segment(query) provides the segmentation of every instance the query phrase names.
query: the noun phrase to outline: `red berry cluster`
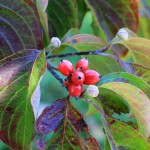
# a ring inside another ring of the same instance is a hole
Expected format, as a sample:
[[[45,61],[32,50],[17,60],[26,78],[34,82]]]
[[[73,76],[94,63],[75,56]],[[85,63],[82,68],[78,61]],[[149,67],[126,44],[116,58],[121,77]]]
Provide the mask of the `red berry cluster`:
[[[100,80],[100,76],[99,73],[94,70],[89,70],[88,67],[88,59],[86,58],[82,58],[84,59],[79,60],[76,65],[75,69],[74,71],[74,67],[70,61],[66,60],[61,60],[59,64],[58,63],[58,68],[61,73],[65,76],[67,76],[67,77],[64,81],[64,85],[69,87],[68,88],[69,94],[74,97],[79,97],[81,95],[82,91],[82,84],[89,85],[95,84],[96,83]]]

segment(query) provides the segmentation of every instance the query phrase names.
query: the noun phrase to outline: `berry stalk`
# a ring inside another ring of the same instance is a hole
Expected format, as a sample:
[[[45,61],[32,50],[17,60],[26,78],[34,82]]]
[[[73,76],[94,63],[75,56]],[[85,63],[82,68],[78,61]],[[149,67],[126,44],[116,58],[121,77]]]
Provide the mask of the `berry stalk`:
[[[63,80],[54,70],[50,64],[50,63],[47,62],[47,68],[52,75],[63,85]]]

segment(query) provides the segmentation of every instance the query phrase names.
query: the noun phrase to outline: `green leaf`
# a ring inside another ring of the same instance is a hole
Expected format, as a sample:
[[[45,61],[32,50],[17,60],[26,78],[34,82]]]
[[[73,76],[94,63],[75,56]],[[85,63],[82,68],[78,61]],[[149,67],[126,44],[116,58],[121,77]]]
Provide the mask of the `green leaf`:
[[[129,105],[126,103],[125,99],[118,94],[116,93],[112,90],[110,90],[106,88],[101,87],[99,88],[100,92],[98,97],[98,101],[100,101],[106,114],[110,116],[114,113],[119,113],[117,114],[124,113],[129,113],[129,107],[128,109]]]
[[[103,46],[107,44],[98,37],[88,34],[77,34],[75,35],[70,37],[70,38],[65,41],[65,43],[74,44],[76,46],[78,44],[88,44],[88,43],[93,46],[97,44],[99,46]]]
[[[48,6],[46,11],[48,16],[49,24],[49,31],[51,36],[58,36],[59,38],[63,37],[63,36],[70,28],[74,28],[78,26],[78,17],[76,9],[77,9],[76,1],[68,0],[54,1],[56,0],[49,0]]]
[[[19,0],[21,1],[15,0],[11,1],[1,0],[0,3],[0,59],[1,59],[19,51],[25,49],[43,49],[42,34],[42,28],[40,22],[40,21],[36,7],[34,3],[30,0]]]
[[[149,7],[149,0],[142,0],[140,1],[139,2],[140,17],[140,23],[138,33],[139,36],[144,37],[149,39],[150,37],[150,33],[149,35],[150,30],[149,26],[150,22],[150,18]]]
[[[130,67],[131,71],[131,73],[141,78],[149,84],[150,84],[150,68],[147,67],[139,64],[131,63],[126,63],[126,65]]]
[[[87,11],[84,17],[82,22],[82,26],[80,28],[80,33],[85,34],[85,33],[87,34],[91,34],[99,37],[103,40],[106,41],[106,36],[104,32],[95,19],[91,11]]]
[[[120,28],[125,27],[129,28],[135,32],[137,31],[139,22],[138,17],[138,6],[135,0],[117,1],[109,0],[105,1],[101,0],[85,0],[85,2],[86,2],[93,13],[96,19],[96,20],[106,33],[108,39],[111,40],[112,38]]]
[[[98,112],[98,111],[95,107],[95,106],[90,103],[89,104],[88,110],[84,116],[86,117],[91,116]],[[98,98],[96,98],[89,96],[85,95],[85,99],[89,99],[96,103],[99,108],[103,109],[102,105],[101,104],[97,99]]]
[[[92,35],[86,34],[79,34],[72,36],[65,41],[61,46],[61,47],[54,50],[53,53],[58,54],[64,53],[65,51],[65,49],[70,49],[70,52],[75,51],[80,52],[84,52],[90,50],[97,50],[106,46],[106,43],[104,42],[98,37]],[[98,55],[92,56],[94,55],[88,55],[89,64],[89,68],[93,69],[97,71],[101,74],[104,75],[111,72],[116,72],[121,70],[121,67],[118,62],[111,58],[106,57]]]
[[[138,33],[139,36],[142,37],[150,39],[150,33],[149,35],[150,31],[149,25],[150,23],[150,18],[149,18],[146,16],[142,17],[141,15],[140,17],[140,23]]]
[[[61,40],[62,44],[63,43],[69,39],[71,37],[77,34],[79,34],[79,30],[76,28],[71,28],[63,37]]]
[[[150,46],[150,40],[142,38],[136,37],[132,37],[134,38],[130,38],[127,40],[122,40],[115,43],[117,44],[121,44],[128,48],[131,52],[131,53],[133,56],[135,63],[136,63],[149,67],[150,61],[150,50],[149,52]],[[144,61],[143,59],[144,57]]]
[[[48,0],[36,0],[36,3],[40,18],[41,23],[43,28],[44,34],[44,46],[47,47],[48,46],[50,42],[49,38],[49,34],[47,33],[49,33],[48,28],[48,20],[47,15],[45,11],[47,7],[48,3]]]
[[[85,0],[76,0],[77,9],[78,15],[78,27],[80,28],[81,25],[84,17],[86,13],[87,9],[87,7],[84,1]]]
[[[45,71],[46,67],[46,64],[45,55],[44,51],[34,50],[24,50],[19,52],[18,52],[0,61],[0,81],[1,79],[0,86],[0,136],[1,140],[14,149],[24,150],[25,149],[29,149],[29,145],[34,135],[35,131],[34,132],[35,124],[35,119],[32,106],[31,103],[31,97],[37,85],[40,78]]]
[[[48,5],[48,0],[39,0],[42,10],[45,11]]]
[[[123,123],[113,119],[109,119],[113,122],[112,123],[110,126],[110,129],[113,136],[117,145],[119,150],[123,149],[124,150],[148,150],[150,149],[150,145],[145,138],[141,135],[135,130],[129,126]],[[111,150],[106,146],[109,146],[107,145],[109,144],[105,145],[105,150]]]
[[[125,99],[118,94],[111,90],[104,88],[100,87],[99,90],[100,93],[99,93],[98,97],[94,98],[88,98],[90,99],[96,103],[101,109],[102,106],[104,110],[107,115],[110,116],[114,113],[119,113],[117,114],[124,113],[129,113],[129,110],[128,105],[125,100]],[[89,104],[89,106],[88,110],[85,115],[86,116],[90,116],[98,112],[93,105]]]
[[[96,104],[98,103],[94,103],[96,102],[89,99],[81,99],[87,102],[92,104],[97,110],[100,114],[104,129],[105,129],[105,132],[107,137],[112,150],[117,150],[117,147],[115,142],[110,132],[110,130],[107,122],[105,118],[105,115],[102,108],[98,107],[100,106]]]
[[[122,82],[131,84],[137,87],[143,91],[149,98],[150,100],[150,88],[148,84],[140,78],[128,73],[124,72],[119,72],[121,73],[111,73],[107,75],[102,77],[98,84],[98,86],[100,86],[107,83],[111,82],[115,83],[113,82]]]
[[[102,87],[107,88],[114,91],[115,92],[121,96],[126,100],[134,114],[137,121],[139,133],[143,135],[144,137],[148,138],[150,135],[150,121],[149,117],[150,109],[150,100],[143,91],[142,91],[138,88],[132,85],[125,83],[118,83],[113,82],[109,83],[102,85]]]
[[[68,97],[61,99],[59,99],[54,103],[46,108],[44,110],[37,120],[36,127],[38,133],[39,131],[43,135],[41,140],[45,140],[44,139],[43,137],[52,132],[54,132],[54,133],[51,139],[45,142],[46,144],[46,149],[63,149],[67,150],[74,149],[92,149],[93,147],[98,150],[101,150],[97,142],[89,133],[87,129],[88,127],[84,120],[83,121],[83,116],[77,110],[69,101]]]

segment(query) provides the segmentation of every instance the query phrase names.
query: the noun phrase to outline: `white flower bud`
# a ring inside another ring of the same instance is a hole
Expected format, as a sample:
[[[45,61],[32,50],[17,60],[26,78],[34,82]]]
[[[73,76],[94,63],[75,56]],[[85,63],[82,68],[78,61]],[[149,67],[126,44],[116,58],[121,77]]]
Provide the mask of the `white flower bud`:
[[[117,36],[124,40],[127,40],[128,38],[128,32],[126,30],[122,29],[120,29],[117,34]]]
[[[93,97],[97,97],[99,93],[99,90],[97,86],[93,85],[89,85],[87,89],[86,90],[87,95]]]
[[[60,39],[56,37],[52,37],[54,38],[51,38],[51,44],[55,47],[60,47],[61,43]]]

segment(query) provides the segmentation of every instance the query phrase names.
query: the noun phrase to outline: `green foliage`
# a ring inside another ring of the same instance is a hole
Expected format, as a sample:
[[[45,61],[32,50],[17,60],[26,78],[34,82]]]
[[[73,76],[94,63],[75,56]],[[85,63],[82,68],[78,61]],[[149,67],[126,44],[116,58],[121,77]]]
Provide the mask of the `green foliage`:
[[[99,86],[106,83],[111,82],[121,82],[128,83],[137,87],[142,90],[143,90],[144,94],[145,92],[150,99],[150,88],[148,84],[138,77],[134,76],[134,75],[123,72],[119,73],[120,74],[116,73],[109,74],[105,76],[100,80],[98,84]]]
[[[48,0],[39,0],[41,1],[37,0],[36,1],[36,3],[40,18],[40,19],[43,29],[44,34],[43,32],[44,36],[44,46],[47,47],[48,46],[50,41],[49,39],[49,35],[48,31],[49,33],[48,24],[48,19],[47,15],[45,11],[47,7],[48,3]]]
[[[131,110],[132,110],[134,114],[137,121],[138,129],[140,134],[147,138],[149,137],[149,127],[150,129],[149,122],[149,110],[150,105],[149,98],[139,89],[129,84],[123,83],[116,83],[116,84],[112,82],[105,85],[102,85],[106,88],[110,89],[114,91],[124,98],[129,105]],[[134,93],[133,95],[131,94]]]
[[[94,0],[96,1],[90,0],[85,0],[89,7],[93,13],[96,20],[100,26],[102,26],[102,27],[106,34],[109,40],[113,39],[112,38],[120,28],[126,27],[129,28],[135,32],[137,32],[139,22],[138,15],[138,7],[136,2],[135,4],[135,0],[117,1],[109,0],[105,1],[101,0]],[[126,11],[127,10],[129,11]]]
[[[142,38],[136,37],[135,38],[131,38],[126,41],[122,41],[116,42],[125,46],[130,50],[132,55],[133,55],[134,62],[145,66],[149,67],[150,59],[149,51],[150,45],[150,40]],[[146,61],[143,61],[144,56],[145,57],[148,57],[144,60]]]
[[[115,140],[118,147],[118,149],[132,150],[133,149],[139,150],[143,149],[141,150],[146,150],[150,149],[150,145],[144,137],[140,135],[137,131],[123,123],[116,120],[111,119],[109,120],[113,122],[110,125],[110,130]],[[110,150],[108,143],[106,143],[105,148],[105,150]]]
[[[60,37],[62,37],[68,30],[69,29],[73,27],[77,27],[78,23],[78,19],[77,8],[76,1],[69,0],[63,1],[53,1],[49,0],[48,6],[46,11],[48,16],[49,24],[49,31],[51,36],[54,35]]]
[[[46,68],[45,53],[46,52],[38,50],[43,48],[43,44],[41,28],[40,22],[36,7],[33,2],[29,1],[9,1],[2,0],[0,3],[1,18],[0,29],[0,41],[1,39],[0,47],[1,51],[0,56],[1,60],[0,61],[0,77],[1,81],[0,86],[0,134],[1,140],[10,146],[15,149],[29,149],[31,141],[35,133],[34,127],[35,121],[35,117],[33,112],[34,106],[31,105],[31,97],[35,89],[38,84],[40,78],[45,71]],[[28,12],[27,16],[25,11],[20,10],[24,9]]]
[[[33,110],[30,99],[31,99],[32,94],[37,85],[41,75],[44,73],[45,63],[44,51],[40,52],[41,51],[31,50],[25,50],[4,59],[0,61],[1,66],[0,68],[1,72],[0,77],[3,82],[1,82],[0,87],[0,99],[2,100],[0,106],[1,107],[0,114],[0,120],[1,136],[1,140],[2,140],[13,148],[18,149],[25,149],[29,146],[30,142],[31,141],[35,131],[34,130],[34,123],[35,123]]]
[[[106,1],[100,0],[20,0],[1,0],[0,3],[0,139],[11,148],[17,150],[23,150],[36,149],[37,145],[41,149],[63,149],[67,150],[74,149],[81,149],[128,150],[149,150],[150,122],[149,112],[150,108],[150,56],[149,58],[150,41],[144,38],[150,38],[149,29],[150,18],[149,9],[150,4],[148,0],[142,0],[138,2],[135,0],[122,0],[118,1],[108,0]],[[57,67],[58,63],[67,53],[70,53],[66,59],[70,60],[74,65],[80,58],[86,57],[82,54],[88,54],[89,68],[98,71],[102,76],[97,85],[100,91],[98,97],[91,97],[87,96],[85,91],[88,86],[83,86],[83,94],[79,97],[78,101],[68,95],[68,90],[57,81],[66,78],[58,72]],[[104,148],[97,142],[99,138],[92,128],[88,128],[89,121],[85,122],[87,116],[93,117],[94,113],[99,113],[106,140]],[[61,46],[56,48],[50,42],[50,38],[55,36],[61,38]],[[117,33],[120,28],[127,34],[128,38],[123,38]],[[41,100],[38,119],[36,119],[39,96],[41,95]],[[51,74],[47,71],[43,77],[46,70],[56,70]],[[0,149],[4,150],[3,144],[0,144]],[[48,57],[55,57],[48,60]],[[107,51],[102,51],[105,47]],[[35,137],[36,144],[33,142]],[[137,37],[139,35],[144,37]]]
[[[60,48],[54,50],[53,53],[55,54],[59,54],[64,52],[67,47],[71,53],[71,51],[84,52],[88,50],[95,50],[105,46],[107,44],[99,38],[98,37],[87,34],[80,34],[72,35],[72,33],[76,33],[75,30],[76,29],[73,29],[67,33],[63,39],[62,38],[63,43]],[[120,71],[120,65],[114,60],[113,59],[102,56],[103,57],[96,56],[94,57],[89,55],[88,57],[89,63],[89,67],[93,69],[98,71],[99,72],[103,75],[107,74],[107,73]],[[71,35],[73,36],[70,36]]]

